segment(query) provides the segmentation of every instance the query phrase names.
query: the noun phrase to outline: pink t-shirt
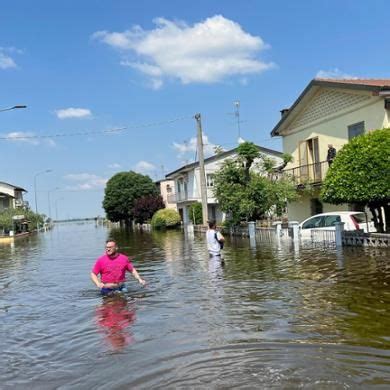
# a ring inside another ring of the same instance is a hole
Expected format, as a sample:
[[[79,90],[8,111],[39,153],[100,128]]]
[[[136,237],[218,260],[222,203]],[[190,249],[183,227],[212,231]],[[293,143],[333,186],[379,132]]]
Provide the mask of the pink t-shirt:
[[[101,279],[102,283],[119,283],[125,281],[125,275],[126,271],[132,272],[134,268],[128,257],[122,254],[118,254],[118,256],[112,259],[106,255],[101,256],[96,262],[92,270],[95,275],[101,274]]]

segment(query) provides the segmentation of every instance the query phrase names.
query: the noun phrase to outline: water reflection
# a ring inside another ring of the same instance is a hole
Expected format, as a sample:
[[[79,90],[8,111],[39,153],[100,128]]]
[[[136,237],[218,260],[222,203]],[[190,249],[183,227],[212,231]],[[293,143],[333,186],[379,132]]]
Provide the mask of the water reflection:
[[[120,294],[102,298],[102,304],[96,308],[95,317],[96,315],[96,322],[103,334],[108,346],[115,351],[119,351],[131,344],[135,341],[131,331],[131,325],[133,325],[136,319],[136,311],[134,302],[129,302],[126,297],[125,297]]]

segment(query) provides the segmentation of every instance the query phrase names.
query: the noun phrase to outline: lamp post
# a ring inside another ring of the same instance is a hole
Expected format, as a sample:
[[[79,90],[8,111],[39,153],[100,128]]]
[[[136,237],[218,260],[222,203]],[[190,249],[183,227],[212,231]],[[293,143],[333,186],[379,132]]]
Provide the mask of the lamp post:
[[[35,174],[34,177],[34,186],[35,204],[35,209],[37,216],[38,214],[38,208],[37,195],[36,180],[37,176],[42,175],[40,174],[48,173],[52,171],[51,169],[46,169],[48,170],[41,171]],[[39,224],[37,221],[37,229],[39,232]]]
[[[15,109],[19,109],[26,108],[28,107],[25,105],[14,105],[16,106],[6,108],[0,109],[0,112],[7,111]]]
[[[57,202],[64,199],[63,197],[56,199],[55,202],[55,207],[56,221],[58,221],[58,211]]]
[[[55,191],[59,190],[59,187],[57,187],[53,189],[48,191],[48,206],[49,216],[50,220],[52,220],[51,209],[51,204],[50,193]]]

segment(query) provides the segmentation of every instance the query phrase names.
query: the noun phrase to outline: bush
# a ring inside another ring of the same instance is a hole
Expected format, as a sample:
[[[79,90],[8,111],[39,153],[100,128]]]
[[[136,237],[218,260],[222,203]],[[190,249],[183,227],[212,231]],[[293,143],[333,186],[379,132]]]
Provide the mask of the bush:
[[[172,228],[177,226],[181,224],[181,219],[179,214],[176,210],[172,209],[162,209],[160,210],[159,210],[153,215],[151,223],[152,227],[157,229]]]

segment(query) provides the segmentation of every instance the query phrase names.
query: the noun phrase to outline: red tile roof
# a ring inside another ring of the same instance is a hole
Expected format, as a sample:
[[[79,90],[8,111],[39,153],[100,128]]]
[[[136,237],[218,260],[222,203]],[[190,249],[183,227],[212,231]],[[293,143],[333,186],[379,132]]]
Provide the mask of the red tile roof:
[[[349,84],[362,85],[378,87],[386,86],[390,86],[390,79],[341,79],[321,78],[317,78],[315,80],[319,81],[332,82],[332,83]]]

